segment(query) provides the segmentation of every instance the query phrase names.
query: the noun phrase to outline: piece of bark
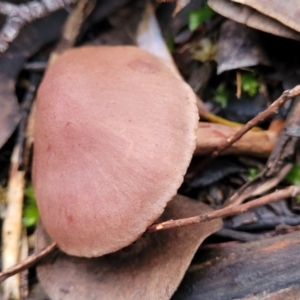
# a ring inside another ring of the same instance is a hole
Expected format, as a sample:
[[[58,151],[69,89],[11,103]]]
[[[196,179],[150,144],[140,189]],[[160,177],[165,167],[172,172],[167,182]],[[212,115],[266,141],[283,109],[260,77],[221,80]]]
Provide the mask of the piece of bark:
[[[168,230],[163,232],[150,234],[142,237],[132,245],[118,252],[101,257],[91,259],[68,256],[60,252],[54,254],[37,267],[39,279],[49,296],[53,299],[76,300],[87,299],[91,300],[100,299],[110,300],[137,299],[150,300],[157,299],[161,300],[170,298],[181,281],[190,262],[199,246],[206,237],[220,229],[222,225],[221,219],[193,226]],[[162,220],[174,219],[210,211],[209,207],[200,202],[194,201],[182,196],[177,196],[168,204]],[[50,241],[40,227],[37,234],[37,250],[44,248]]]
[[[190,267],[182,283],[172,299],[175,300],[210,300],[214,299],[223,300],[242,299],[246,300],[269,299],[300,299],[300,275],[299,268],[300,258],[299,254],[300,248],[300,236],[298,232],[285,235],[260,241],[208,250],[201,252],[197,255],[198,261]]]

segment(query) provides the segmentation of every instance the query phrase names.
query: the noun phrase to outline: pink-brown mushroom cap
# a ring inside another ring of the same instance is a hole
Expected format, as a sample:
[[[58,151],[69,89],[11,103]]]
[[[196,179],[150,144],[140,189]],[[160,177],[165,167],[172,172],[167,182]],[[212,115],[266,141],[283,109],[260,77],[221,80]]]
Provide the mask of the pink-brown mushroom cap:
[[[71,255],[88,257],[99,256],[116,251],[132,243],[161,215],[168,201],[172,199],[181,184],[195,148],[198,119],[195,95],[188,85],[177,76],[158,58],[136,47],[122,46],[118,47],[85,47],[69,50],[54,62],[47,72],[39,89],[37,99],[33,169],[33,183],[42,222],[48,233],[63,251]]]

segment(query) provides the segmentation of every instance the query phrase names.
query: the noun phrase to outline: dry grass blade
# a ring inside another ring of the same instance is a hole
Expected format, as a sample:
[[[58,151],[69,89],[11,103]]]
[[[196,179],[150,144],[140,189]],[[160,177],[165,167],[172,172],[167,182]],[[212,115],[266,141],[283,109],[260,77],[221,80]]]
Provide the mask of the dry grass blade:
[[[20,146],[17,144],[14,149],[11,160],[11,166],[7,197],[7,210],[6,212],[2,230],[2,260],[3,268],[8,268],[17,263],[19,259],[20,251],[20,243],[22,228],[22,217],[23,199],[24,185],[25,187],[24,171],[18,171],[19,163],[18,164]],[[20,299],[20,276],[16,275],[4,283],[3,288],[3,293],[4,299]]]

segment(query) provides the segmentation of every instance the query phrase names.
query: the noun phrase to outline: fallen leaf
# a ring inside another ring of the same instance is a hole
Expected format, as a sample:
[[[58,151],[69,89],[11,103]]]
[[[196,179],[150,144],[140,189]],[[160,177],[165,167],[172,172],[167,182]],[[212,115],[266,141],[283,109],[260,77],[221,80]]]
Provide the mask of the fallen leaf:
[[[86,299],[92,300],[99,299],[111,300],[136,299],[151,300],[155,299],[164,300],[170,299],[183,277],[198,247],[206,237],[219,230],[222,226],[222,220],[216,220],[199,224],[146,235],[131,245],[117,252],[102,257],[89,259],[69,256],[61,252],[55,254],[37,267],[39,279],[51,299],[77,300]],[[168,205],[163,216],[159,221],[182,218],[207,212],[211,210],[206,204],[181,196],[176,196]],[[40,226],[37,233],[37,250],[41,249],[51,242],[42,227]]]
[[[210,7],[220,14],[235,21],[246,25],[253,28],[279,36],[285,37],[291,39],[300,40],[300,34],[294,30],[273,19],[266,15],[264,15],[257,11],[249,7],[236,3],[226,0],[209,0],[208,3]]]
[[[300,32],[300,26],[299,22],[300,8],[298,0],[284,0],[286,1],[278,0],[231,0],[231,1],[243,4],[251,7],[265,15],[266,15],[275,19],[289,27],[299,32]]]
[[[260,45],[258,34],[258,32],[244,25],[235,22],[230,20],[228,20],[222,24],[221,29],[219,42],[219,46],[217,55],[218,67],[218,74],[229,70],[254,66],[259,65],[257,64],[269,65],[270,63],[264,51]]]

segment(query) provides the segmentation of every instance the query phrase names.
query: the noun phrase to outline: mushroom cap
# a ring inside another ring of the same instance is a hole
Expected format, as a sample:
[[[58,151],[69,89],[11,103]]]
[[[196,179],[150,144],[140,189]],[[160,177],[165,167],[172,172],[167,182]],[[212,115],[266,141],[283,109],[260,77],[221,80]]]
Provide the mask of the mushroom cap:
[[[132,243],[161,215],[167,203],[176,193],[182,182],[196,145],[196,135],[198,120],[195,95],[189,86],[180,79],[163,61],[147,52],[135,47],[118,46],[116,47],[85,47],[69,50],[56,60],[46,73],[38,91],[35,130],[35,144],[33,162],[33,183],[42,222],[47,232],[63,251],[70,255],[90,257],[99,256],[116,251]]]

